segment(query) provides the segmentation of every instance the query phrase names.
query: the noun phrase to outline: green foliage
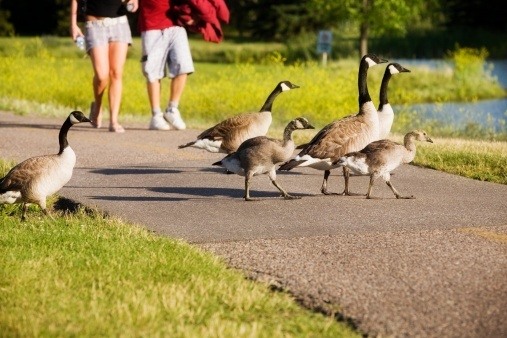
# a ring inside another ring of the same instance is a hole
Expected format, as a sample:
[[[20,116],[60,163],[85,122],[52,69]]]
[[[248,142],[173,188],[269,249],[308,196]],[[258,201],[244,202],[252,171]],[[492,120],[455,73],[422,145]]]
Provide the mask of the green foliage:
[[[454,74],[455,78],[459,81],[464,81],[470,77],[475,78],[485,75],[490,75],[486,74],[485,65],[486,58],[488,57],[488,51],[484,48],[479,49],[469,48],[461,48],[458,46],[456,46],[455,50],[448,52],[448,57],[453,61],[454,65]]]
[[[315,62],[297,62],[289,64],[284,52],[270,44],[264,47],[266,52],[255,61],[244,61],[228,64],[206,63],[196,63],[196,72],[189,77],[187,86],[180,105],[189,126],[203,128],[230,116],[245,112],[258,111],[268,95],[279,81],[290,80],[299,85],[300,89],[281,94],[274,104],[274,128],[283,128],[287,122],[297,116],[306,116],[316,127],[321,127],[335,119],[357,112],[357,59],[344,59],[329,63],[326,68]],[[0,68],[4,85],[0,87],[0,108],[24,113],[33,112],[64,117],[72,108],[87,112],[92,96],[91,79],[93,74],[90,62],[74,45],[70,38],[2,38],[0,42]],[[435,70],[410,66],[412,72],[395,76],[391,81],[389,92],[390,101],[396,105],[426,102],[469,101],[488,98],[505,97],[505,91],[486,72],[465,77],[459,81],[455,78],[451,69]],[[147,98],[145,81],[140,68],[140,42],[137,38],[130,50],[124,73],[124,92],[121,111],[122,120],[129,117],[148,122],[150,112]],[[368,79],[371,96],[377,103],[380,81],[385,69],[382,65],[369,70]],[[404,133],[409,126],[427,123],[416,116],[396,114],[394,129]],[[196,43],[192,45],[193,52],[203,50],[197,54],[205,55],[212,44]],[[229,42],[224,49],[233,51],[236,46]],[[163,80],[163,94],[168,90],[168,81]]]
[[[419,0],[374,0],[361,1],[351,0],[336,0],[332,1],[324,0],[310,0],[310,5],[311,11],[315,16],[319,16],[324,23],[331,27],[336,27],[336,25],[344,21],[350,22],[358,27],[362,24],[367,24],[373,36],[394,35],[405,35],[407,31],[408,27],[421,27],[437,21],[439,8],[439,1],[433,0],[429,1]]]

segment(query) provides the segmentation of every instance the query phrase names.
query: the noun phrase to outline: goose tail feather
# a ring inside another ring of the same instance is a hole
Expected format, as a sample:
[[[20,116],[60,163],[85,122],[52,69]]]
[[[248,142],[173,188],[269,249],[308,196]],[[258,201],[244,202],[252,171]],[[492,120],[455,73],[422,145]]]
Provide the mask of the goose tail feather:
[[[180,149],[192,146],[193,145],[197,142],[195,141],[194,141],[184,144],[178,146],[178,149]]]
[[[292,159],[293,160],[291,160],[280,165],[279,170],[284,171],[288,171],[296,167],[300,164],[304,162],[305,161],[300,161]]]

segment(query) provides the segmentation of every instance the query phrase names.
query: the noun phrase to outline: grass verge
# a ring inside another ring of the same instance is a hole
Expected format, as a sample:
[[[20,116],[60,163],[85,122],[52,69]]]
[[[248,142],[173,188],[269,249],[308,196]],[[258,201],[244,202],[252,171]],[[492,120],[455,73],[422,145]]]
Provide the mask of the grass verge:
[[[227,268],[221,260],[186,243],[157,236],[139,227],[80,208],[74,214],[60,215],[53,220],[39,215],[37,207],[29,211],[28,221],[20,223],[18,206],[0,206],[0,331],[4,337],[55,337],[59,336],[102,337],[314,337],[359,337],[351,328],[328,317],[303,309],[287,293],[270,291],[267,285],[247,280],[241,273]]]

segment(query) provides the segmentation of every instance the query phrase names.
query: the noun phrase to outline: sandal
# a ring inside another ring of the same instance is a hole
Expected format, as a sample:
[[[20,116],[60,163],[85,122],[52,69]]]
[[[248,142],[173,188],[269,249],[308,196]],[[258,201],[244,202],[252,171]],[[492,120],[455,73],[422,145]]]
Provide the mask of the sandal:
[[[90,111],[89,118],[91,121],[92,126],[95,128],[101,128],[101,120],[98,119],[98,112],[96,112],[95,107],[95,102],[92,102],[90,105]]]

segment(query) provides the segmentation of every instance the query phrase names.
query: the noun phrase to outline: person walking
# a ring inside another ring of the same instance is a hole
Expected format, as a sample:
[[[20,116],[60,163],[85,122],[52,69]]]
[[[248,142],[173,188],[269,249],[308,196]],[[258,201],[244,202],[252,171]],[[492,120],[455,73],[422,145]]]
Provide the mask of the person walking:
[[[186,85],[187,77],[194,72],[194,66],[188,39],[187,29],[201,32],[206,37],[205,33],[208,33],[208,41],[220,42],[222,37],[219,21],[219,17],[224,22],[229,19],[229,12],[223,0],[211,1],[191,0],[187,1],[177,0],[139,0],[139,15],[138,22],[142,43],[142,71],[147,81],[147,89],[152,115],[149,126],[150,130],[168,130],[172,128],[179,130],[185,129],[186,125],[181,116],[179,109],[179,103]],[[161,81],[165,77],[171,78],[168,103],[163,113],[161,107]]]
[[[90,57],[94,73],[92,86],[93,88],[94,100],[91,104],[89,117],[94,128],[100,128],[102,124],[102,99],[107,88],[110,118],[109,123],[109,131],[119,133],[126,132],[118,120],[121,103],[123,86],[123,72],[127,54],[128,46],[132,44],[132,35],[126,14],[128,5],[130,11],[135,12],[138,7],[138,0],[86,0],[85,19],[86,30],[84,35],[78,24],[78,0],[71,0],[71,35],[74,40],[81,36],[85,37],[85,48]]]

